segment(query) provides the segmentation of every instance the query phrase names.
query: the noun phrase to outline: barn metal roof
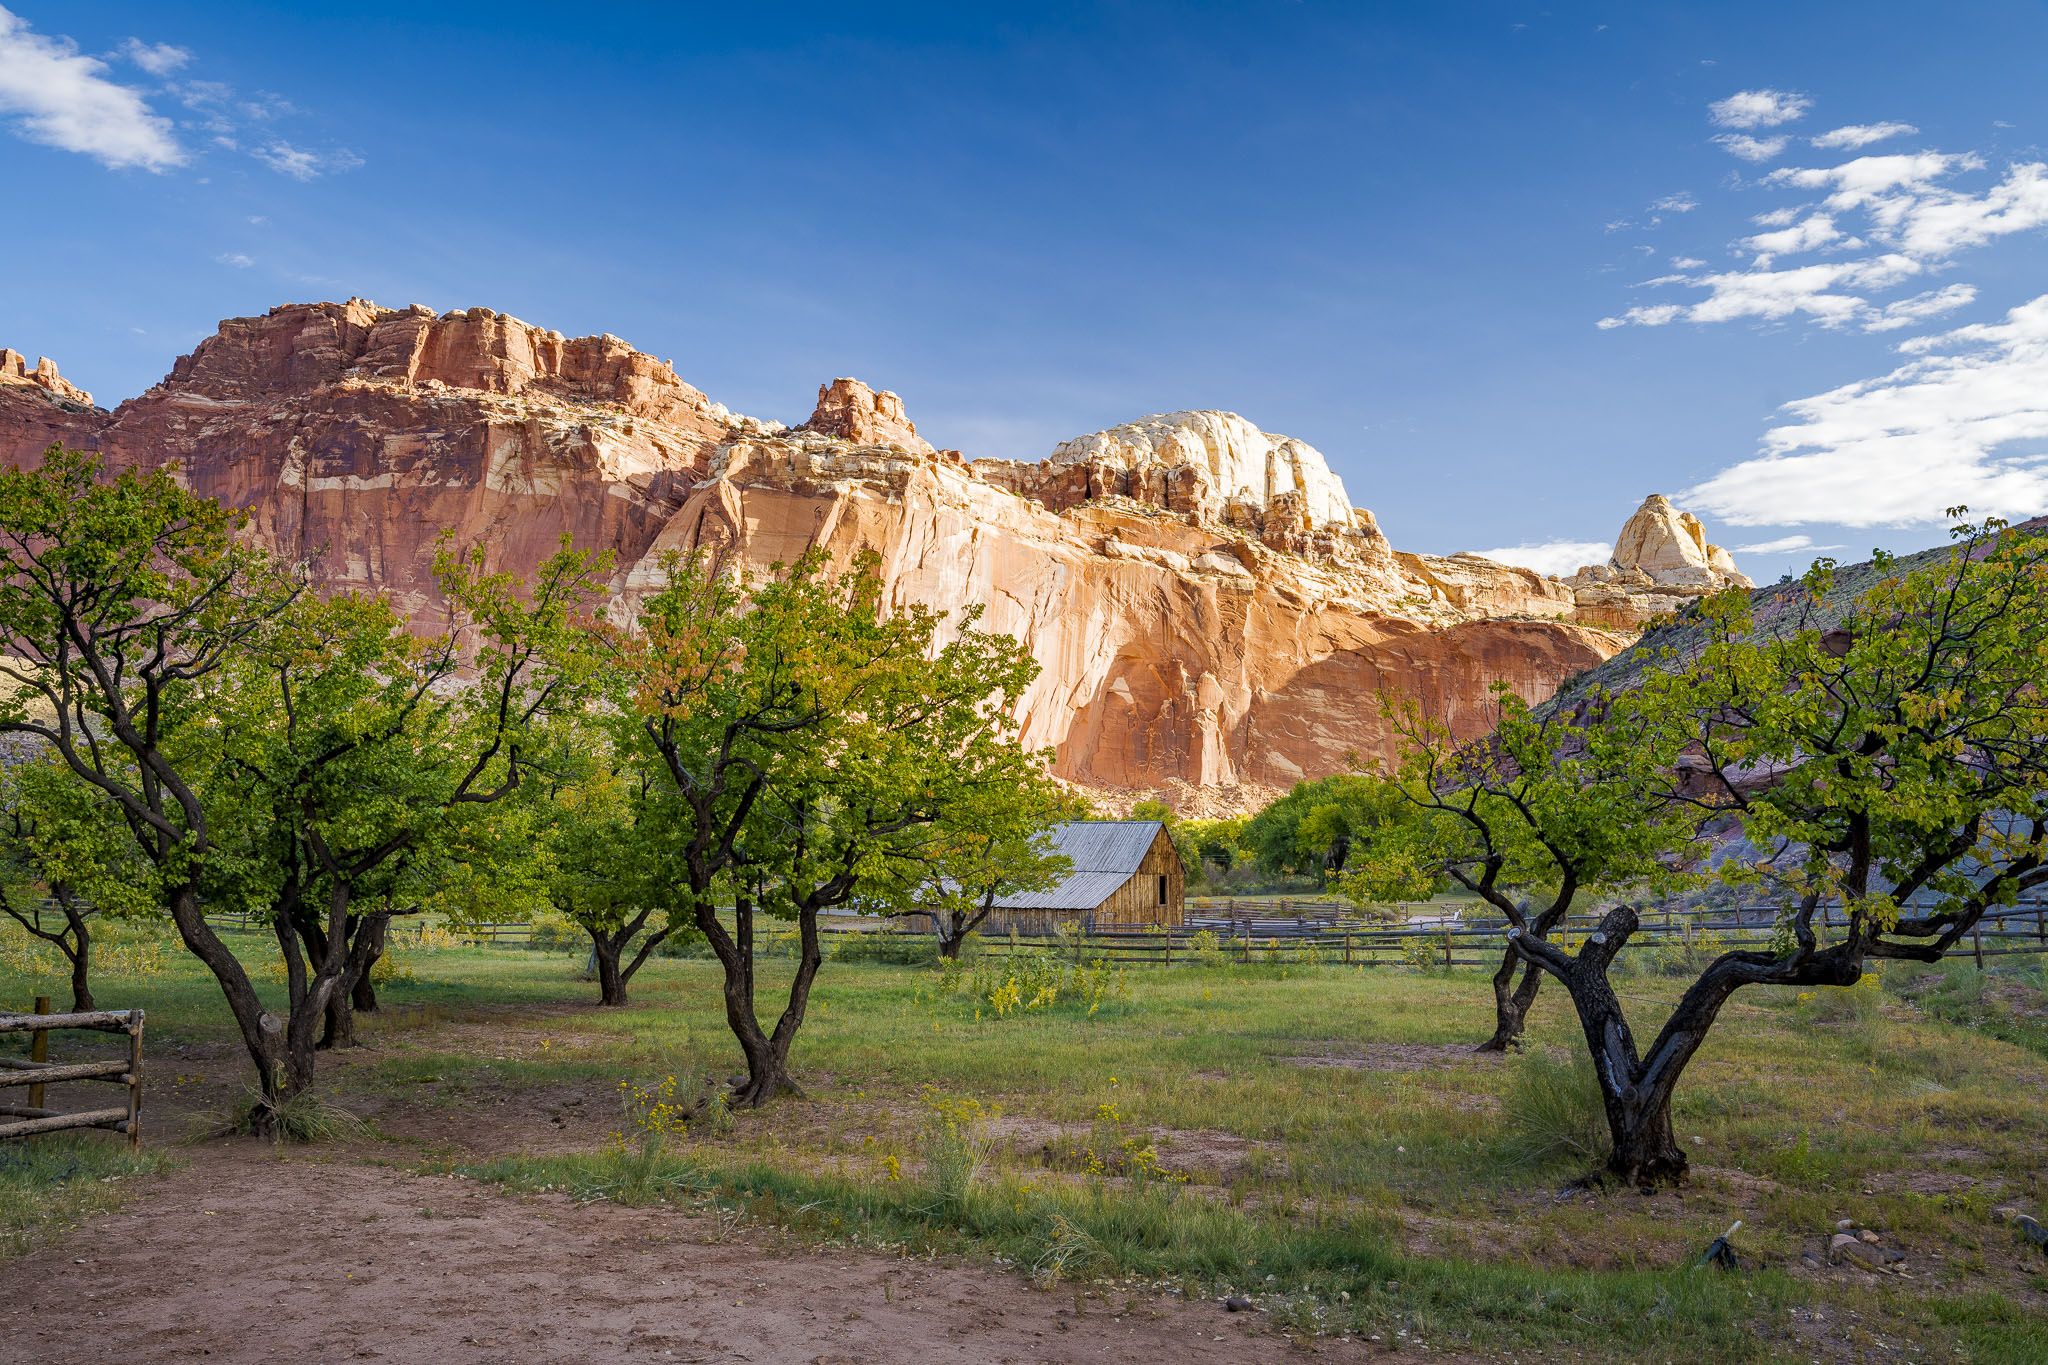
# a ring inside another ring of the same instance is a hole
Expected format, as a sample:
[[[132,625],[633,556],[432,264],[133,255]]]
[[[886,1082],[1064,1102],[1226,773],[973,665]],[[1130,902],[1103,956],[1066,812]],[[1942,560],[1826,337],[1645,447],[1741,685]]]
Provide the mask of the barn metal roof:
[[[1058,885],[1046,891],[1013,895],[1000,898],[995,903],[997,908],[1009,910],[1093,910],[1123,886],[1130,874],[1119,872],[1076,872]]]
[[[1056,824],[1047,831],[1048,851],[1063,854],[1071,860],[1074,870],[1062,883],[1048,890],[999,898],[997,908],[1016,910],[1093,910],[1134,875],[1163,827],[1158,821],[1081,821]]]

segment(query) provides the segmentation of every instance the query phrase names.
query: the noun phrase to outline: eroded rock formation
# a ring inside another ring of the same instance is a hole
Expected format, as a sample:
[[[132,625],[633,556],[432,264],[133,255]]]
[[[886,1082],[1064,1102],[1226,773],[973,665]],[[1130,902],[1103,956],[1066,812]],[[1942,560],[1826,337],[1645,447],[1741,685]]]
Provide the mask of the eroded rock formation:
[[[486,544],[496,566],[527,571],[564,535],[615,554],[622,596],[646,590],[666,549],[713,548],[759,568],[822,545],[837,559],[876,549],[895,601],[985,607],[984,623],[1024,639],[1045,668],[1022,708],[1027,743],[1056,748],[1061,775],[1096,786],[1281,784],[1339,769],[1347,752],[1390,754],[1379,694],[1413,696],[1465,736],[1484,731],[1494,681],[1536,701],[1626,641],[1589,623],[1568,585],[1475,557],[1398,555],[1313,448],[1224,413],[1168,413],[1065,443],[1041,464],[966,460],[921,438],[896,396],[845,378],[823,386],[814,414],[798,429],[734,415],[614,336],[569,339],[488,310],[387,309],[357,301],[279,307],[264,317],[229,320],[157,386],[109,413],[19,359],[0,374],[0,454],[32,461],[52,439],[103,449],[114,463],[145,466],[176,459],[189,486],[249,511],[256,535],[283,552],[308,557],[330,587],[384,587],[416,614],[435,609],[429,569],[438,536]]]
[[[1731,587],[1754,588],[1754,582],[1738,571],[1730,552],[1707,541],[1702,523],[1691,513],[1677,510],[1664,495],[1650,495],[1622,527],[1608,565],[1585,566],[1564,582],[1572,587],[1582,620],[1638,631],[1648,620],[1676,612],[1693,601]]]

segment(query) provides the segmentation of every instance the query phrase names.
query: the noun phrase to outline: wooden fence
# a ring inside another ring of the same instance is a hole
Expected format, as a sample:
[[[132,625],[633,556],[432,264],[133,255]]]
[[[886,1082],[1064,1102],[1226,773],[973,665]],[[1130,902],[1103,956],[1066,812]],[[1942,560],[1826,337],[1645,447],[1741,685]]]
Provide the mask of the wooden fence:
[[[1336,914],[1287,918],[1246,914],[1231,918],[1191,910],[1186,925],[1172,930],[1100,931],[1050,937],[990,936],[983,945],[991,953],[1052,952],[1080,961],[1100,959],[1118,964],[1189,965],[1262,962],[1283,964],[1400,965],[1497,967],[1506,944],[1504,919],[1429,917],[1392,924],[1346,919]],[[1637,951],[1700,948],[1716,953],[1735,947],[1762,947],[1772,939],[1779,911],[1774,907],[1732,907],[1651,912],[1624,949]],[[2009,953],[2048,953],[2048,916],[2039,905],[2015,908],[1981,922],[1974,934],[1955,945],[1949,955],[1983,958]],[[1575,916],[1551,937],[1574,942],[1597,927],[1598,916]],[[1269,902],[1247,902],[1265,909]]]
[[[130,1150],[139,1149],[141,1132],[141,1094],[143,1011],[103,1011],[51,1014],[49,996],[38,996],[32,1014],[0,1013],[0,1033],[30,1032],[31,1042],[29,1058],[0,1057],[0,1087],[27,1086],[26,1104],[0,1104],[0,1113],[18,1121],[0,1124],[0,1139],[77,1128],[101,1128],[126,1133]],[[128,1056],[121,1060],[62,1063],[48,1061],[48,1034],[55,1029],[125,1033],[128,1037]],[[90,1080],[127,1086],[126,1107],[67,1112],[44,1107],[47,1085]]]
[[[1256,961],[1371,965],[1497,966],[1505,943],[1505,920],[1478,903],[1415,902],[1379,908],[1383,918],[1362,919],[1348,903],[1333,900],[1203,898],[1188,901],[1186,924],[1172,928],[1086,930],[1061,936],[984,935],[987,952],[1048,951],[1131,964],[1183,965]],[[1775,906],[1661,908],[1646,912],[1627,950],[1691,948],[1710,935],[1716,949],[1763,946],[1771,940],[1780,912]],[[2004,954],[2048,952],[2048,906],[2031,902],[1989,917],[1950,953],[1983,959]],[[457,926],[456,936],[477,944],[525,945],[533,935],[530,922],[503,922]],[[827,915],[819,925],[827,934],[880,932],[886,923],[864,915]],[[1598,927],[1599,915],[1574,915],[1552,938],[1574,941]],[[239,916],[208,917],[221,928],[264,928]],[[1822,927],[1844,927],[1839,909],[1819,917]],[[774,952],[765,934],[757,940],[757,952]]]

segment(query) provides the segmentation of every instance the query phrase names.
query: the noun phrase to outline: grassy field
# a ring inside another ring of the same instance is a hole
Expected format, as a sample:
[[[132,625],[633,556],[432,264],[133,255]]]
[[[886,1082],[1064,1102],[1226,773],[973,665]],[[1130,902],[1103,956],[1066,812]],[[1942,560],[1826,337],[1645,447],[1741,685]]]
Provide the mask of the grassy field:
[[[572,954],[466,948],[407,953],[360,1050],[327,1060],[326,1094],[370,1125],[345,1156],[462,1173],[516,1194],[544,1189],[635,1204],[711,1205],[806,1239],[995,1258],[1044,1283],[1143,1282],[1253,1298],[1271,1321],[1294,1330],[1493,1355],[1550,1353],[1607,1360],[2048,1360],[2048,1262],[1996,1216],[2005,1203],[2039,1213],[2048,1136],[2048,1036],[2038,967],[1894,969],[1881,990],[1740,996],[1679,1092],[1678,1129],[1696,1172],[1680,1192],[1567,1191],[1591,1155],[1575,1027],[1560,991],[1539,1001],[1527,1058],[1473,1058],[1466,1049],[1491,1024],[1483,979],[1394,969],[1203,967],[1028,979],[1009,1004],[1000,976],[852,962],[827,964],[795,1060],[809,1095],[758,1114],[710,1114],[676,1132],[659,1103],[690,1098],[737,1067],[708,962],[655,959],[635,982],[629,1009],[600,1012]],[[97,986],[104,1006],[149,1010],[150,1108],[156,1133],[232,1103],[247,1076],[215,987],[174,950]],[[60,1222],[147,1181],[106,1183],[109,1143],[48,1144],[93,1159],[15,1158],[0,1168],[0,1212],[18,1249],[42,1212]],[[1848,1218],[1906,1255],[1901,1276],[1825,1264],[1828,1237]],[[1678,980],[1644,973],[1621,983],[1642,1028],[1652,1028]],[[0,1004],[19,1007],[47,982],[18,951],[0,957]],[[1692,1268],[1704,1247],[1738,1217],[1738,1273]],[[765,991],[786,969],[764,962]]]

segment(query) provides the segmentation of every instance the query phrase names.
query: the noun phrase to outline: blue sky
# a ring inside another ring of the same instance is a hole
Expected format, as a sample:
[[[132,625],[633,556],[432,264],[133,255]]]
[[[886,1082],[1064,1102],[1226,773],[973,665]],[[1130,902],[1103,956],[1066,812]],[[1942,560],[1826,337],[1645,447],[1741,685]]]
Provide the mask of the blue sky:
[[[1316,444],[1401,549],[1528,547],[1519,557],[1565,571],[1652,491],[1680,497],[1759,579],[1832,555],[1933,543],[1949,503],[2016,516],[2048,510],[2048,193],[2048,6],[2030,4],[1360,5],[713,6],[92,4],[0,1],[0,182],[11,222],[0,344],[49,357],[106,405],[143,390],[222,318],[316,297],[495,308],[571,334],[608,330],[674,363],[682,376],[737,411],[800,421],[821,381],[847,373],[898,391],[929,438],[974,454],[1039,459],[1059,440],[1150,412],[1214,406]]]

